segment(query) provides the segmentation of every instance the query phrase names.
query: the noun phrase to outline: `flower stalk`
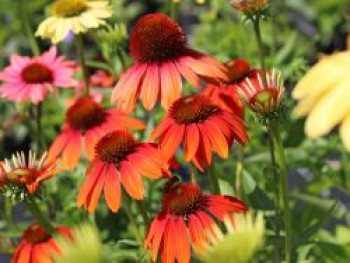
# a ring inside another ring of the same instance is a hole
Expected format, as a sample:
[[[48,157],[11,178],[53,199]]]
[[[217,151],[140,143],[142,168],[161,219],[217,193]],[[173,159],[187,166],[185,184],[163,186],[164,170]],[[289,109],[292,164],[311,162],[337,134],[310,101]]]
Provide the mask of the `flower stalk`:
[[[139,228],[136,221],[134,216],[131,210],[129,197],[125,194],[124,196],[125,196],[124,200],[125,200],[124,204],[124,208],[128,218],[129,218],[131,224],[134,231],[135,238],[137,242],[142,243],[142,239],[140,234],[139,232]]]
[[[258,46],[258,51],[261,68],[261,74],[264,86],[266,86],[267,83],[266,78],[266,69],[265,54],[262,39],[261,35],[260,22],[260,16],[256,16],[258,17],[251,18],[251,20],[253,24],[254,31],[256,38],[256,39]]]
[[[145,229],[149,229],[148,228],[150,221],[148,215],[144,206],[143,201],[139,200],[135,200],[136,202],[136,204],[141,215],[142,216]]]
[[[215,169],[213,163],[212,165],[207,171],[207,175],[209,182],[209,183],[211,190],[212,193],[218,195],[221,193],[220,187],[218,179],[218,177],[214,175]]]
[[[56,233],[56,229],[55,228],[52,224],[45,216],[39,207],[37,203],[33,200],[26,200],[26,204],[28,209],[36,219],[41,226],[51,235],[52,235]]]
[[[84,51],[83,39],[81,34],[77,35],[76,34],[75,40],[77,52],[80,63],[81,69],[82,67],[84,86],[84,94],[87,98],[89,96],[90,92],[89,82],[89,78],[87,68],[85,56]]]
[[[35,106],[36,112],[35,116],[36,122],[36,145],[37,153],[40,154],[41,154],[42,148],[42,103],[39,103],[39,104]]]
[[[285,159],[285,155],[282,140],[280,134],[279,124],[277,120],[270,119],[268,124],[268,128],[270,136],[271,136],[273,153],[277,165],[279,170],[280,178],[280,192],[281,194],[284,213],[283,214],[284,224],[286,236],[285,237],[285,252],[286,262],[289,263],[291,262],[292,240],[291,214],[290,209],[290,203],[288,190],[287,186],[288,186],[287,178],[288,180],[288,173]]]
[[[243,176],[244,158],[244,148],[242,145],[238,145],[237,154],[236,173],[235,179],[235,184],[236,196],[240,198],[241,200],[243,197],[244,192],[243,183]]]

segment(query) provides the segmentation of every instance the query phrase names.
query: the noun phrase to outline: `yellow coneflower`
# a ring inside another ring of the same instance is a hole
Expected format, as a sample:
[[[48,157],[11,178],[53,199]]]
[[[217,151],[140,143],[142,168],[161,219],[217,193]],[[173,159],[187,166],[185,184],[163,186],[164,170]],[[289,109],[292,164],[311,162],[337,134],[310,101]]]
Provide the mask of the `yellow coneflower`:
[[[205,244],[206,249],[202,251],[198,251],[198,257],[202,262],[209,263],[213,262],[218,263],[228,263],[226,262],[244,263],[249,262],[256,252],[263,244],[263,240],[265,228],[264,220],[262,214],[258,214],[255,218],[251,213],[244,214],[237,214],[233,217],[225,217],[224,222],[225,222],[226,232],[222,232],[216,225],[213,226],[213,230]]]
[[[104,262],[103,249],[102,243],[100,239],[99,235],[96,229],[90,225],[84,224],[79,227],[75,228],[71,233],[71,239],[63,238],[57,238],[61,253],[54,254],[56,263],[69,263],[74,262],[95,263],[99,263]]]
[[[350,50],[323,57],[315,66],[313,66],[310,70],[299,82],[293,92],[293,97],[300,101],[294,110],[293,115],[297,117],[307,116],[305,127],[306,134],[309,138],[316,139],[329,133],[335,127],[340,123],[340,135],[345,146],[350,152],[350,101],[349,97],[350,85],[350,76],[349,72],[350,64]]]
[[[110,17],[112,14],[112,9],[108,2],[104,0],[93,1],[85,0],[57,0],[53,5],[51,9],[51,16],[49,17],[40,24],[36,32],[36,36],[50,39],[54,43],[62,42],[70,31],[76,34],[84,33],[85,32],[92,28],[97,28],[100,26],[106,24],[105,19]]]

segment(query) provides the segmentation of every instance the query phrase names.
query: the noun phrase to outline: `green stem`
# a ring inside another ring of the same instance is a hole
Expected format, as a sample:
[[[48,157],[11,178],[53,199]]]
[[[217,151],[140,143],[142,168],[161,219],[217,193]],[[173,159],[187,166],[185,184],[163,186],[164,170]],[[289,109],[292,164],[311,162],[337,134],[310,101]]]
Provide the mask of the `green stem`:
[[[127,66],[123,51],[119,46],[117,49],[117,55],[119,59],[122,66],[123,71],[125,72],[127,70]]]
[[[189,163],[190,174],[191,182],[195,184],[198,184],[198,179],[197,181],[198,173],[198,172],[195,166],[191,163]]]
[[[207,171],[207,175],[209,182],[210,187],[213,194],[215,194],[219,195],[221,193],[218,179],[217,175],[216,177],[213,172],[215,172],[214,166],[212,163],[212,165]]]
[[[147,213],[144,206],[143,201],[139,200],[135,200],[139,211],[141,213],[144,223],[144,224],[146,231],[147,231],[150,221]]]
[[[287,183],[288,176],[288,172],[286,164],[284,150],[282,140],[280,135],[279,124],[277,120],[269,120],[269,131],[271,138],[273,147],[274,155],[280,174],[280,190],[282,197],[282,202],[284,210],[284,215],[283,217],[286,236],[285,239],[285,252],[286,262],[289,263],[291,262],[292,240],[291,214],[290,209],[290,203],[288,189],[288,181]]]
[[[42,103],[39,103],[39,104],[35,106],[36,112],[35,116],[36,120],[36,145],[37,153],[40,154],[41,154],[42,146],[41,148],[42,136]]]
[[[235,185],[236,195],[237,197],[242,199],[243,197],[243,190],[244,192],[243,185],[243,176],[244,158],[244,147],[241,145],[239,145],[237,151],[237,155],[236,172]]]
[[[75,40],[77,52],[79,58],[80,64],[81,67],[83,72],[84,88],[84,94],[87,98],[88,97],[90,93],[89,82],[89,78],[88,73],[85,56],[84,52],[83,39],[81,34],[79,34],[75,36]]]
[[[263,83],[263,84],[265,87],[267,82],[266,79],[266,69],[265,54],[262,40],[260,26],[260,18],[258,17],[254,19],[252,19],[252,21],[253,25],[257,43],[258,44],[258,48],[259,58],[261,66],[261,72]]]
[[[4,204],[4,217],[6,224],[7,229],[13,229],[15,225],[15,223],[13,219],[13,205],[12,201],[10,197],[5,197]]]
[[[36,219],[41,226],[51,235],[55,234],[56,230],[54,226],[51,223],[44,215],[37,204],[34,200],[29,200],[27,201],[26,202],[27,207],[31,212],[32,214]]]
[[[40,50],[35,38],[32,30],[31,25],[28,18],[27,11],[26,13],[27,8],[24,3],[23,0],[19,0],[19,6],[20,20],[22,21],[22,25],[26,33],[34,56],[36,56],[40,55]]]
[[[348,179],[350,175],[350,160],[349,155],[345,147],[342,144],[341,155],[341,163],[342,169],[341,174],[342,178],[342,182],[345,189],[349,189],[348,183]]]
[[[131,223],[134,230],[134,234],[136,239],[139,243],[142,243],[142,239],[140,234],[139,232],[139,228],[135,219],[134,215],[132,213],[130,205],[131,205],[130,200],[129,202],[129,197],[126,196],[124,199],[124,206],[123,206],[128,217]]]
[[[178,21],[179,15],[179,3],[173,2],[171,4],[170,16],[174,21]]]

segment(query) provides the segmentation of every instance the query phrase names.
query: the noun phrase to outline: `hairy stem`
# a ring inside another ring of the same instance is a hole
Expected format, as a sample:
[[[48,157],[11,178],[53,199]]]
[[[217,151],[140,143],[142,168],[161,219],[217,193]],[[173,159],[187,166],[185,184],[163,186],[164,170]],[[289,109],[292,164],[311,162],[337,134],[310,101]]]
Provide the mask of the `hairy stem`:
[[[210,187],[213,194],[219,194],[221,193],[218,178],[214,173],[215,173],[215,169],[213,163],[211,167],[207,169],[207,175],[209,182]]]
[[[140,243],[142,243],[142,239],[139,230],[139,228],[136,221],[134,216],[131,210],[130,204],[131,206],[131,204],[129,200],[129,197],[125,197],[124,200],[124,204],[123,208],[124,208],[128,218],[129,219],[131,224],[134,231],[134,233],[136,240]]]
[[[79,34],[75,36],[75,40],[77,52],[79,58],[80,64],[81,67],[83,72],[84,88],[84,94],[87,98],[88,97],[90,93],[89,80],[88,72],[86,62],[85,56],[84,52],[83,39],[81,34]]]
[[[261,72],[263,83],[263,84],[265,87],[267,82],[266,79],[266,69],[265,54],[262,40],[260,26],[260,18],[258,17],[254,19],[252,19],[252,21],[253,25],[257,43],[258,47],[259,58],[261,67]]]
[[[239,145],[237,151],[237,157],[236,170],[235,185],[236,195],[237,197],[242,199],[243,197],[243,190],[244,192],[243,185],[243,176],[244,158],[244,147],[241,145]]]
[[[285,159],[284,149],[282,141],[280,134],[279,124],[277,120],[269,120],[269,132],[271,137],[273,148],[273,152],[275,160],[279,170],[280,176],[280,192],[282,196],[282,201],[284,213],[283,214],[284,224],[286,236],[285,239],[285,252],[286,262],[289,263],[291,262],[292,240],[291,214],[290,209],[290,204],[287,178],[288,180],[288,172]]]
[[[42,148],[42,103],[39,103],[39,104],[35,106],[36,112],[35,116],[36,126],[36,145],[37,153],[40,154],[41,154]]]

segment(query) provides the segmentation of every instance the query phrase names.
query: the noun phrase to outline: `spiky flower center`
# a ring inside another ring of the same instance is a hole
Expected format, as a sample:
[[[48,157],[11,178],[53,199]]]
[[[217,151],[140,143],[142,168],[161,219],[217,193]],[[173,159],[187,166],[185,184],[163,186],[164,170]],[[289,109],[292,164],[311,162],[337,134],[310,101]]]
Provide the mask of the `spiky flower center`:
[[[54,76],[53,75],[53,71],[45,65],[41,63],[37,62],[35,62],[28,65],[23,69],[21,74],[23,81],[29,84],[31,84],[52,83],[53,81]]]
[[[84,131],[88,129],[101,124],[105,121],[107,113],[103,109],[100,105],[91,98],[87,97],[77,99],[75,103],[69,108],[66,114],[66,119],[68,123],[72,129]]]
[[[130,50],[133,57],[139,62],[152,63],[159,63],[176,58],[183,53],[186,45],[186,37],[180,26],[164,14],[158,13],[156,14],[152,14],[146,15],[139,19],[135,25],[130,41]]]
[[[205,205],[205,198],[202,193],[198,186],[190,183],[179,183],[168,191],[164,197],[162,202],[163,204],[163,210],[175,215],[181,216],[185,216],[198,211],[201,207]]]
[[[244,60],[236,59],[238,60],[234,60],[230,61],[225,64],[228,70],[229,83],[232,84],[237,84],[239,83],[251,75],[252,71],[248,62]]]
[[[181,98],[176,101],[172,105],[169,110],[169,116],[175,120],[178,123],[184,124],[189,123],[199,123],[204,121],[217,112],[220,109],[212,103],[208,97],[201,95],[190,95]]]
[[[32,224],[24,233],[23,235],[23,239],[32,244],[36,244],[47,241],[47,240],[51,238],[51,236],[47,233],[43,227],[38,224]]]
[[[66,18],[80,15],[82,13],[88,9],[87,1],[85,0],[57,0],[54,4],[52,8],[52,14],[56,16],[62,17],[66,17]]]
[[[256,93],[250,100],[250,104],[261,104],[263,105],[271,100],[275,101],[278,97],[279,91],[278,89],[271,88],[267,88]]]
[[[95,153],[98,158],[104,162],[112,163],[118,165],[122,160],[126,159],[127,156],[135,151],[135,148],[138,144],[133,135],[126,131],[119,130],[107,134],[99,140],[95,147]]]

